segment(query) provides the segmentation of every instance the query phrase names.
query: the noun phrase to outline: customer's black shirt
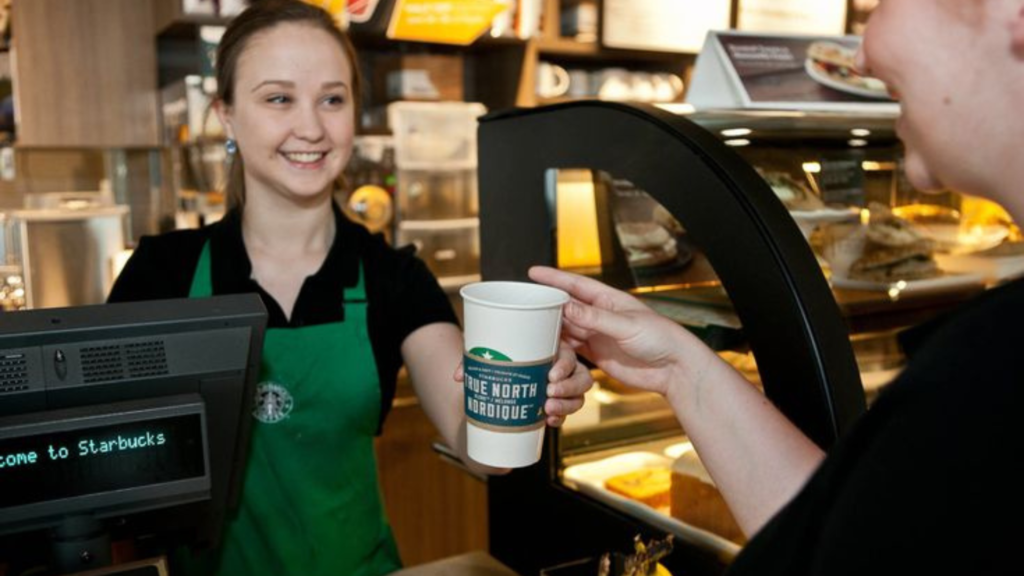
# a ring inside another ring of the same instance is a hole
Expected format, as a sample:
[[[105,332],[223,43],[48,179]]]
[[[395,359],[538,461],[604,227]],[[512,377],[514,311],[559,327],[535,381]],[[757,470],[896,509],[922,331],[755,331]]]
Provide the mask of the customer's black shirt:
[[[801,492],[751,540],[730,569],[730,575],[924,575],[949,574],[964,575],[1023,574],[1024,568],[1017,549],[1024,541],[1024,396],[1024,280],[993,290],[914,338],[908,368],[879,398],[847,437],[840,440]]]

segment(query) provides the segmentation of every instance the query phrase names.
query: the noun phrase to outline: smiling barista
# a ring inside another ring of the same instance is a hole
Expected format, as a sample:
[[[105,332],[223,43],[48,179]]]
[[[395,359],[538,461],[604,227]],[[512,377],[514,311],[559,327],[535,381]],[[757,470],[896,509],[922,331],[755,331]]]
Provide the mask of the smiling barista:
[[[240,509],[227,528],[223,549],[200,569],[227,574],[383,574],[401,567],[379,495],[373,445],[394,395],[397,371],[405,363],[422,406],[447,443],[465,455],[463,388],[452,377],[462,357],[462,338],[444,291],[419,259],[388,247],[384,239],[347,220],[331,199],[338,178],[352,153],[358,80],[352,45],[324,10],[293,0],[263,0],[244,12],[228,26],[218,50],[218,113],[229,137],[227,148],[234,159],[229,187],[234,207],[222,221],[204,228],[144,238],[114,287],[109,300],[118,301],[251,292],[260,294],[269,312],[261,378],[252,415],[256,419]],[[548,424],[557,425],[582,406],[582,396],[592,383],[588,372],[565,346],[549,374]]]

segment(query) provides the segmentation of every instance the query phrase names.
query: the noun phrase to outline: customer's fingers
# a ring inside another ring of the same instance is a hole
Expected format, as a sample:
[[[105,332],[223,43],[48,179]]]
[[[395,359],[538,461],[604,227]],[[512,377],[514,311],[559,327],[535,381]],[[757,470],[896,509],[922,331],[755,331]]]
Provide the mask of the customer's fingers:
[[[619,341],[627,339],[635,335],[638,330],[637,322],[623,313],[588,305],[580,301],[571,301],[565,306],[564,315],[571,327],[573,336],[581,334],[580,330],[591,332],[587,337],[582,339],[589,339],[594,331]]]
[[[564,290],[575,298],[590,304],[617,310],[644,309],[644,305],[630,295],[590,278],[544,266],[534,266],[529,269],[528,274],[534,281]]]

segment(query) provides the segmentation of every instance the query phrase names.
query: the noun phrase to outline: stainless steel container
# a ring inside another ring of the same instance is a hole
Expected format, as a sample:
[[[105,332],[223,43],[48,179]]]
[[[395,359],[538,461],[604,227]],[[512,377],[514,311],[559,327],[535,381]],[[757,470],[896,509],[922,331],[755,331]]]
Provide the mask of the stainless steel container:
[[[6,213],[0,213],[0,311],[4,312],[24,309],[26,305],[26,293],[24,285],[24,279],[20,262],[20,248],[15,230],[17,226]]]
[[[125,247],[124,230],[129,207],[117,205],[113,206],[96,206],[77,209],[32,209],[15,211],[8,214],[8,227],[17,238],[19,264],[23,270],[27,308],[45,308],[103,303],[113,283],[113,260]]]

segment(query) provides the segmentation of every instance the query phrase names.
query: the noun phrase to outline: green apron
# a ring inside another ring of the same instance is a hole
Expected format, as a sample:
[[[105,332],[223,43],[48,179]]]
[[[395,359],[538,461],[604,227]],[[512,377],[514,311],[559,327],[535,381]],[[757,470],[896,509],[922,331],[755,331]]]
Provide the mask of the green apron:
[[[344,292],[345,321],[298,328],[271,328],[265,334],[260,382],[253,414],[254,422],[241,502],[236,518],[229,520],[216,573],[232,576],[260,575],[380,575],[401,568],[397,550],[380,498],[373,442],[380,414],[380,390],[378,374],[367,329],[367,306],[361,262],[357,286]],[[190,297],[212,296],[209,243],[205,244],[191,286]]]

